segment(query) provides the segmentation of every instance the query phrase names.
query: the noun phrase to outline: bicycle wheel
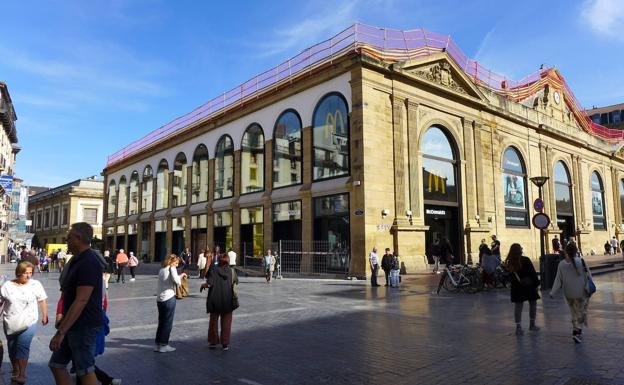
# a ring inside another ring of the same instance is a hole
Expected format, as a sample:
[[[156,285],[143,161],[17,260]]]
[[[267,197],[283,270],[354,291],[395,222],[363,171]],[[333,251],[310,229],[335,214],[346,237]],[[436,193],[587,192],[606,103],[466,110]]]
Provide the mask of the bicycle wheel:
[[[470,293],[475,293],[484,289],[484,282],[481,275],[478,271],[475,270],[469,277],[470,283],[471,284],[467,287]]]
[[[445,279],[443,283],[444,288],[448,291],[454,293],[458,292],[460,289],[460,288],[454,285],[452,280],[445,274]]]

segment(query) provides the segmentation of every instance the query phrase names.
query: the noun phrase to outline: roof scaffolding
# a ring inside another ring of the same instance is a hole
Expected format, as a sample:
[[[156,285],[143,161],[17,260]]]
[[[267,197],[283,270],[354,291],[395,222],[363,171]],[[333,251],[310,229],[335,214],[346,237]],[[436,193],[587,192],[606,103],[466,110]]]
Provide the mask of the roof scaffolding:
[[[350,52],[363,53],[387,62],[395,62],[409,60],[445,51],[476,84],[490,89],[514,101],[522,100],[538,90],[549,82],[561,88],[569,108],[583,129],[589,133],[611,142],[624,141],[624,131],[609,129],[591,121],[559,72],[553,68],[541,69],[520,80],[513,80],[487,69],[474,60],[467,57],[449,36],[431,32],[424,29],[402,30],[382,28],[356,23],[329,39],[308,48],[292,58],[232,89],[211,100],[190,112],[179,117],[111,155],[107,159],[106,168],[121,161],[194,126],[200,122],[204,122],[242,104],[252,98],[256,98],[265,92],[270,91]]]

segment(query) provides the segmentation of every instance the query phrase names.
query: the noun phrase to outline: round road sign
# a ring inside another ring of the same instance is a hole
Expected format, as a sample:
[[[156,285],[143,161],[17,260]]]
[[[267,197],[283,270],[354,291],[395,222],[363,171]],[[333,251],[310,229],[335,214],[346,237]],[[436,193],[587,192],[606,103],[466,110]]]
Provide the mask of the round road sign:
[[[537,228],[539,229],[543,229],[547,228],[550,224],[551,223],[550,219],[547,214],[542,213],[538,213],[533,216],[532,221],[533,225]]]
[[[533,206],[534,210],[540,213],[543,211],[544,205],[544,201],[540,198],[538,198],[533,202]]]

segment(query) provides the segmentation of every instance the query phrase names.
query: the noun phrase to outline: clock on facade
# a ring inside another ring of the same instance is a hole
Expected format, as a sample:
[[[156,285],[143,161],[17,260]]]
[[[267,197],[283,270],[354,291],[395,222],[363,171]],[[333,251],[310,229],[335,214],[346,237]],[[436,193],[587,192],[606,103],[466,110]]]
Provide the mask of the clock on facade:
[[[554,100],[556,104],[559,104],[560,102],[560,96],[559,92],[555,91],[554,94]]]

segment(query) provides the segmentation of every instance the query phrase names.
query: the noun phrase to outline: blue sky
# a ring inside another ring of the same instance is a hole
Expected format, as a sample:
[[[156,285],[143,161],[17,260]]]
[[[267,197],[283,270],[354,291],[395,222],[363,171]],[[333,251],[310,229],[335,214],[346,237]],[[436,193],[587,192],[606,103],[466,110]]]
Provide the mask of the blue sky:
[[[78,178],[101,173],[107,156],[129,143],[319,41],[326,39],[357,21],[376,26],[403,29],[424,28],[451,36],[465,53],[493,71],[518,79],[538,69],[542,63],[557,66],[584,107],[624,103],[624,6],[617,0],[559,1],[403,1],[399,0],[267,1],[231,1],[227,2],[146,0],[54,1],[23,0],[3,2],[3,20],[0,24],[0,79],[7,83],[16,109],[19,144],[22,148],[17,160],[16,175],[32,185],[56,186]]]

